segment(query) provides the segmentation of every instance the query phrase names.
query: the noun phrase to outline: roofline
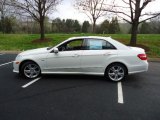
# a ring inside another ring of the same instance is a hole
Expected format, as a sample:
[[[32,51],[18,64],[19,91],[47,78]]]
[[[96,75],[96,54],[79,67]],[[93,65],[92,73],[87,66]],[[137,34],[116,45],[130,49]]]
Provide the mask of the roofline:
[[[79,39],[88,38],[96,38],[103,39],[112,38],[109,36],[110,37],[100,36],[80,36],[76,37],[71,37],[67,40],[75,39]]]

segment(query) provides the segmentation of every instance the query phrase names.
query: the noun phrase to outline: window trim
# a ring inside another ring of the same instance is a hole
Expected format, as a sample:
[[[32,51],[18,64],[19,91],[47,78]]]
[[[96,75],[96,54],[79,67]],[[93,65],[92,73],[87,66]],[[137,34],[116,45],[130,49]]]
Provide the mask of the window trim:
[[[88,46],[87,45],[87,41],[90,39],[97,40],[101,40],[107,42],[114,47],[112,48],[114,49],[92,49],[95,50],[117,50],[117,48],[107,40],[103,39],[95,38],[85,38],[83,44],[84,42],[84,47]],[[85,48],[84,50],[91,50],[86,48]]]
[[[62,44],[56,47],[59,49],[59,47],[69,43],[73,41],[79,41],[77,40],[82,41],[82,43],[81,48],[83,49],[76,50],[71,50],[59,51],[60,52],[73,51],[85,50],[83,48],[84,46],[84,39],[74,39],[67,41]]]

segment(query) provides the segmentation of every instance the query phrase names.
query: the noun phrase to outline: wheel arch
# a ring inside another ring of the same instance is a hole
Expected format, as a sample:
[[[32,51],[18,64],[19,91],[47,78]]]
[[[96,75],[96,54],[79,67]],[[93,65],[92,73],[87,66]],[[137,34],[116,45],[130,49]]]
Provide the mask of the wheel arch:
[[[122,65],[126,68],[126,72],[128,75],[128,69],[127,65],[122,62],[116,61],[118,62],[113,62],[107,65],[105,69],[105,74],[107,69],[110,65],[116,64],[120,64]]]
[[[22,65],[27,62],[32,62],[38,65],[41,70],[41,68],[38,64],[38,63],[33,60],[27,59],[25,60],[24,60],[20,63],[19,67],[19,71],[21,71]]]

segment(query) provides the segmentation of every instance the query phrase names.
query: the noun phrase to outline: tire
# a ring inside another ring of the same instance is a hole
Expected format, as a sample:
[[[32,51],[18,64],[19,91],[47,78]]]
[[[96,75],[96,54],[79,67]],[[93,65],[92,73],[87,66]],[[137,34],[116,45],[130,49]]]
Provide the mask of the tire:
[[[31,61],[27,62],[25,62],[22,66],[20,72],[21,72],[21,76],[22,75],[26,78],[33,79],[38,77],[39,75],[40,77],[41,71],[41,70],[39,66],[35,63]]]
[[[116,82],[120,82],[118,81],[124,80],[127,74],[127,70],[125,66],[122,64],[118,63],[114,63],[110,65],[109,65],[106,70],[105,73],[105,77],[110,80]]]

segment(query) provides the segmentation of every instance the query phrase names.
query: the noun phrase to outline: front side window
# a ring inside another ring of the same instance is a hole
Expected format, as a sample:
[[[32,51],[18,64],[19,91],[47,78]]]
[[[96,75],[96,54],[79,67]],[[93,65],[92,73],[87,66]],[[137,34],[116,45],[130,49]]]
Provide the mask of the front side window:
[[[111,49],[116,49],[114,46],[105,40],[99,39],[87,39],[86,42],[86,49],[89,50],[98,50]]]
[[[77,39],[79,40],[74,40],[67,42],[63,44],[58,47],[59,51],[67,51],[78,50],[82,50],[83,40],[81,40]]]

